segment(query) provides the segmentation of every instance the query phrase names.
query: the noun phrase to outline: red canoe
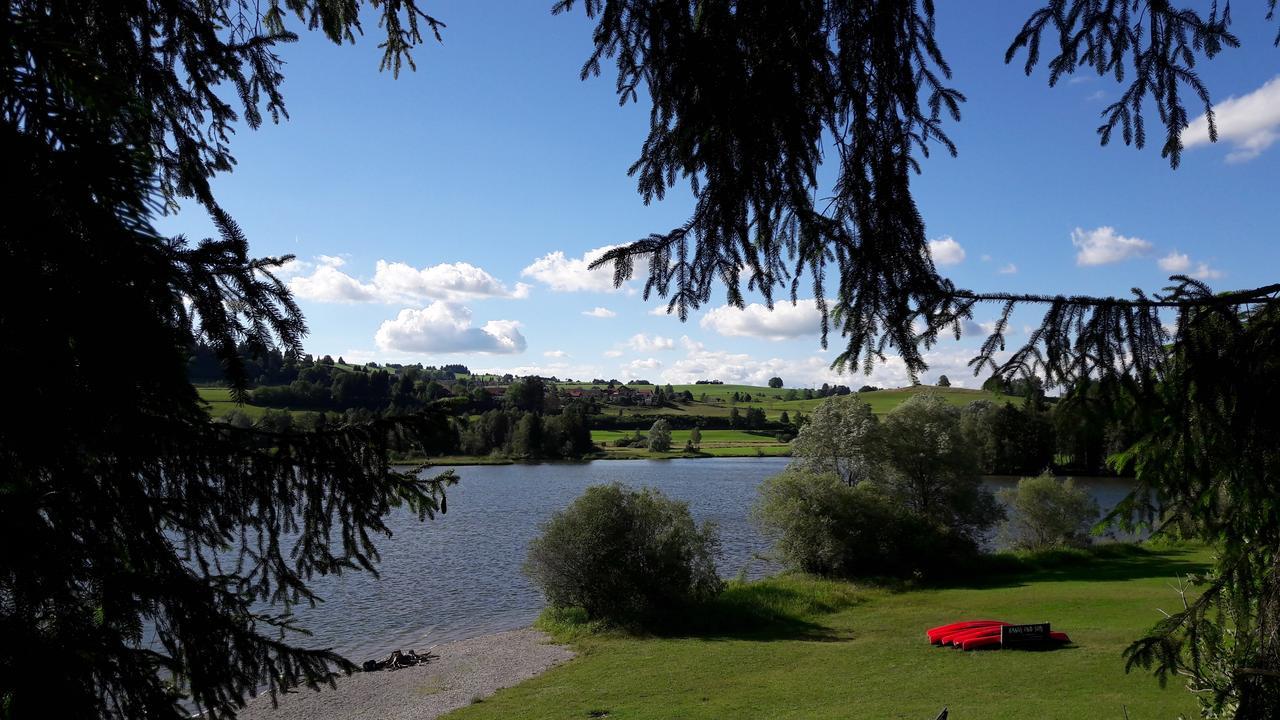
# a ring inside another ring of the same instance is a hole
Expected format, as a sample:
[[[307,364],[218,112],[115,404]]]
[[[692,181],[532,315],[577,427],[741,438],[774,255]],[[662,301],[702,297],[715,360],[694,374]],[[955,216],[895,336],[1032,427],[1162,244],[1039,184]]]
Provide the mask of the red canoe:
[[[948,641],[943,644],[949,644],[957,648],[962,648],[964,643],[973,640],[990,637],[994,637],[998,639],[1001,635],[1001,626],[990,626],[969,630],[949,637]]]
[[[997,634],[970,638],[963,641],[960,645],[963,650],[970,650],[994,647],[1001,647],[1001,641],[999,633],[995,633]],[[1050,634],[1050,640],[1060,643],[1065,644],[1070,642],[1069,636],[1065,633],[1053,631]]]
[[[954,633],[955,631],[980,627],[998,626],[1008,624],[1001,621],[993,620],[972,620],[970,621],[963,621],[940,626],[927,630],[927,636],[932,644],[940,644],[942,636]]]

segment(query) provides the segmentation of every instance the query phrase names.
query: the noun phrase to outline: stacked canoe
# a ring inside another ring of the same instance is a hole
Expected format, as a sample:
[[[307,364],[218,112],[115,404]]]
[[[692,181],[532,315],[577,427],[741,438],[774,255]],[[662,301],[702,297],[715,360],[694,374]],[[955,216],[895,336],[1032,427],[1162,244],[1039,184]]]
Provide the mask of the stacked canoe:
[[[1006,638],[1007,632],[1004,628],[1013,627],[1011,623],[998,620],[968,620],[940,626],[927,630],[927,636],[931,644],[951,647],[964,650],[989,649],[996,649],[1009,646],[1009,642]],[[1040,641],[1052,644],[1065,644],[1071,642],[1066,633],[1051,631]]]

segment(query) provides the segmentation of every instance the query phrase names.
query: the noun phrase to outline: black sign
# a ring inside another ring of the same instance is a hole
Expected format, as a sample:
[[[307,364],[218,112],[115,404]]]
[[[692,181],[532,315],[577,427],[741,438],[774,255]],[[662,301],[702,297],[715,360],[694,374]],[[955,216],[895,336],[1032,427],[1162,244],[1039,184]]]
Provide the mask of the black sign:
[[[1010,625],[1001,627],[1001,646],[1021,644],[1041,643],[1050,639],[1050,623],[1036,623],[1034,624]]]

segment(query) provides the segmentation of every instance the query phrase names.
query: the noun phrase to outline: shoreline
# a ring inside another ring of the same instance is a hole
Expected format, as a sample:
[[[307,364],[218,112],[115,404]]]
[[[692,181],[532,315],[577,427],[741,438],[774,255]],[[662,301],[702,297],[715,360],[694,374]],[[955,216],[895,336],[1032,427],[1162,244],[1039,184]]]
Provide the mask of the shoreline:
[[[305,687],[278,695],[278,706],[273,707],[268,694],[251,698],[237,716],[238,720],[331,720],[362,718],[382,720],[432,720],[452,711],[483,700],[502,689],[519,684],[575,657],[575,653],[566,646],[555,644],[546,633],[527,627],[437,644],[427,648],[438,657],[425,664],[394,670],[359,672],[337,679],[335,687],[322,686],[317,692]]]
[[[650,456],[641,455],[602,453],[591,455],[578,459],[538,460],[525,460],[502,457],[479,456],[453,456],[419,457],[393,460],[391,464],[397,466],[419,466],[440,467],[483,466],[565,464],[586,464],[597,461],[663,460],[686,459],[759,459],[790,458],[791,454],[758,454],[718,455],[710,453],[689,453],[677,452]]]

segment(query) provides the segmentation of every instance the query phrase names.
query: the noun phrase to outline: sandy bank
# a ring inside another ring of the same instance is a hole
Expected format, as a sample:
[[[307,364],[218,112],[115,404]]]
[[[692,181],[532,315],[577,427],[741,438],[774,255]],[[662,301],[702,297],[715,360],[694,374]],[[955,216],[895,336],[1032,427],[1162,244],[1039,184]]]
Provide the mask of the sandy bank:
[[[279,707],[273,708],[269,697],[254,698],[238,716],[242,720],[326,720],[330,719],[429,720],[471,703],[475,698],[486,697],[503,688],[513,686],[573,657],[573,652],[562,646],[550,644],[547,635],[531,629],[523,629],[442,644],[431,649],[440,658],[427,664],[398,670],[361,673],[338,680],[336,689],[324,688],[317,692],[305,688],[279,697]]]

